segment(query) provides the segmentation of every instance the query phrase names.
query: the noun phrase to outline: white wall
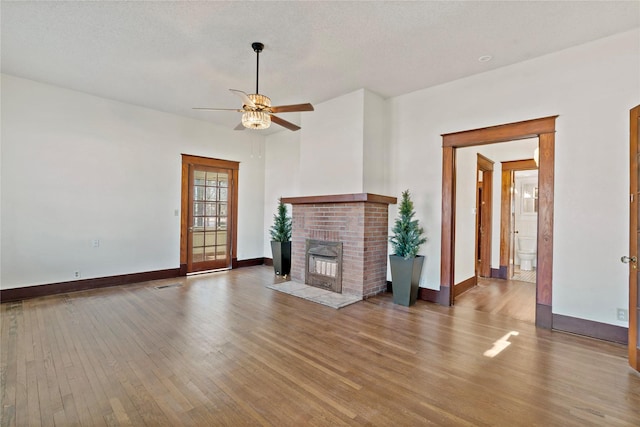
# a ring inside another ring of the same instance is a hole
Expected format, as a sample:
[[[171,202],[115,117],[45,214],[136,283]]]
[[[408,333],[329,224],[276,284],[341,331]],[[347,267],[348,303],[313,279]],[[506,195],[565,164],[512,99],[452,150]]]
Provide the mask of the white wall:
[[[264,213],[265,234],[264,253],[266,257],[271,257],[269,229],[280,197],[359,193],[366,192],[385,195],[389,180],[387,103],[382,97],[367,90],[362,89],[313,106],[316,111],[301,114],[301,130],[296,132],[284,131],[266,137],[265,190],[265,202]]]
[[[387,104],[382,97],[370,91],[364,90],[364,106],[363,169],[363,187],[362,192],[383,195],[387,195],[389,184],[388,155],[389,148],[388,144],[389,140],[389,136]]]
[[[274,214],[276,214],[278,201],[281,197],[303,196],[300,189],[300,157],[301,137],[306,131],[304,125],[301,130],[294,132],[286,130],[267,136],[265,144],[265,166],[264,189],[265,196],[264,211],[264,257],[272,257],[270,245],[271,238],[269,230],[273,223]],[[291,217],[291,205],[287,205],[288,213]]]
[[[359,90],[316,105],[315,111],[302,116],[302,127],[305,132],[301,135],[300,152],[300,190],[304,196],[335,194],[361,193],[363,188],[363,154],[364,90]]]
[[[240,162],[239,197],[238,259],[247,259],[263,256],[264,159],[250,154],[264,149],[264,138],[250,132],[234,132],[209,123],[147,109],[2,74],[2,170],[1,206],[2,250],[0,285],[4,289],[72,280],[74,271],[81,271],[81,278],[91,278],[179,267],[179,218],[180,201],[181,153],[231,160]],[[100,239],[99,248],[92,248],[92,239]]]
[[[634,30],[550,55],[391,99],[393,170],[395,174],[392,184],[396,191],[409,187],[416,188],[418,215],[430,238],[422,253],[428,256],[423,286],[439,289],[441,205],[441,134],[542,117],[558,114],[556,142],[554,236],[553,313],[626,326],[626,322],[616,321],[616,307],[628,307],[627,267],[619,263],[619,257],[628,252],[628,144],[629,110],[640,102],[640,31]]]

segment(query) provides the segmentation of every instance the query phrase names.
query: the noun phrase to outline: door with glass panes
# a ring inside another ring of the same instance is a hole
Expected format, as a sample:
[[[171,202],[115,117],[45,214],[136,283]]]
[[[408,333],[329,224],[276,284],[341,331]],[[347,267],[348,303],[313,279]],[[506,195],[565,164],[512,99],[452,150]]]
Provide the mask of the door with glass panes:
[[[181,248],[181,264],[186,267],[186,273],[198,272],[231,267],[234,254],[236,197],[237,163],[214,159],[183,155],[183,194],[182,211],[183,209]]]

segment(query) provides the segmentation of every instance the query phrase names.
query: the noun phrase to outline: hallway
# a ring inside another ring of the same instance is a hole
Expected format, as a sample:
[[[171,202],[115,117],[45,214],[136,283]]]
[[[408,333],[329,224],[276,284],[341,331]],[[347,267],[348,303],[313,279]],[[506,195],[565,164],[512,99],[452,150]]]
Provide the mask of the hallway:
[[[536,284],[532,283],[514,280],[491,279],[479,277],[477,286],[456,297],[455,302],[455,307],[465,307],[484,312],[499,315],[524,321],[531,323],[535,323],[535,312]]]

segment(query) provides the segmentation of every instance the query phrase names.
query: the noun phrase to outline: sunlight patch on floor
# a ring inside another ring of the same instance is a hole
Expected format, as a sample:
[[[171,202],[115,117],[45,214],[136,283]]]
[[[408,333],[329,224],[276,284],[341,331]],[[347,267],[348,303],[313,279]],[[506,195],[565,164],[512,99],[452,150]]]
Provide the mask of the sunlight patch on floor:
[[[508,341],[511,336],[515,336],[519,335],[519,331],[511,331],[493,343],[493,347],[482,354],[486,357],[493,358],[499,354],[512,343]]]

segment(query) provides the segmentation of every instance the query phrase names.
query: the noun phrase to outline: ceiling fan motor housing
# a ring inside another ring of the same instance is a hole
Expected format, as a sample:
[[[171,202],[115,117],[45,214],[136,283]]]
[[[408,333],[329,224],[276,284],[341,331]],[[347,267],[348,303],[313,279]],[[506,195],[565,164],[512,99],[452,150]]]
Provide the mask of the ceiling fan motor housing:
[[[243,109],[250,111],[262,111],[266,110],[269,111],[271,106],[271,102],[270,98],[264,95],[260,94],[248,94],[249,99],[254,102],[255,108],[247,105],[243,105]]]

